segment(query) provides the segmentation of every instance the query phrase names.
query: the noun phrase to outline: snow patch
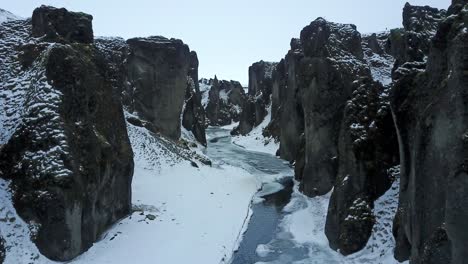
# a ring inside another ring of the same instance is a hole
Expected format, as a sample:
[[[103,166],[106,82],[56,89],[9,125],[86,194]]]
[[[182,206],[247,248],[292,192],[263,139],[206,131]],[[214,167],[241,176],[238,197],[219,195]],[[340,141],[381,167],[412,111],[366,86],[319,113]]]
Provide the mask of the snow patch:
[[[261,124],[253,128],[251,132],[244,136],[241,135],[233,137],[233,143],[246,149],[252,151],[267,153],[272,155],[276,155],[276,152],[279,148],[279,142],[275,142],[274,138],[265,138],[263,135],[263,130],[267,127],[271,120],[271,103],[267,110],[268,114],[264,119]]]

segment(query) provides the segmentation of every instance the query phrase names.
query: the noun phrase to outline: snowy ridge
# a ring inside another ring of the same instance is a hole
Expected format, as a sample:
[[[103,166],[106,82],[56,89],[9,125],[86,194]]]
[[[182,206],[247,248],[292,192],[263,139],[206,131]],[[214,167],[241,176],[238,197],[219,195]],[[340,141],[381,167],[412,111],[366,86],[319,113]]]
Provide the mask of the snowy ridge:
[[[17,59],[18,53],[16,49],[18,43],[26,43],[30,41],[29,32],[31,26],[23,21],[15,21],[1,24],[0,25],[0,31],[5,32],[5,35],[10,37],[0,37],[0,86],[4,88],[0,90],[0,105],[3,109],[0,113],[0,145],[5,144],[10,138],[16,129],[21,123],[22,107],[24,104],[25,94],[30,84],[30,80],[34,73],[32,69],[27,72],[23,72],[22,67]],[[20,30],[15,29],[17,26]]]
[[[387,40],[390,33],[389,31],[383,31],[385,32],[376,33],[377,40],[382,52],[381,54],[373,52],[366,41],[362,41],[362,46],[364,54],[364,60],[367,61],[372,76],[375,81],[379,81],[381,83],[385,86],[389,86],[392,81],[391,75],[393,67],[395,60],[391,55],[384,52],[385,48],[385,43]],[[369,35],[365,35],[364,38],[369,38]]]
[[[18,16],[17,16],[10,12],[0,8],[0,24],[4,22],[15,20],[21,20],[24,19]]]

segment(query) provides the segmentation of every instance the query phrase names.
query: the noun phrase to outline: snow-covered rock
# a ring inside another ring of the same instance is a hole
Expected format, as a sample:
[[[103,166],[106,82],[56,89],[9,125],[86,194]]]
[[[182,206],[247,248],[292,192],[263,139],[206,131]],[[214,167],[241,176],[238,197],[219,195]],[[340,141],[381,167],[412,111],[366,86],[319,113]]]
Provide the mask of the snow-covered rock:
[[[21,20],[24,18],[19,17],[8,11],[0,8],[0,24],[7,21],[17,20]]]

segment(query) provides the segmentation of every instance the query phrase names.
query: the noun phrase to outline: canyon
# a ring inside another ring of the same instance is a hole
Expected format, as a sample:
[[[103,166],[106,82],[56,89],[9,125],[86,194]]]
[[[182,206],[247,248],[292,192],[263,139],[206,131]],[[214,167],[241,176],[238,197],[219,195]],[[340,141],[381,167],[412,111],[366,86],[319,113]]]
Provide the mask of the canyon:
[[[157,36],[140,38],[94,37],[91,15],[48,6],[37,7],[29,19],[21,19],[0,8],[0,205],[0,263],[51,263],[69,261],[76,263],[130,262],[259,263],[326,263],[465,263],[468,253],[468,191],[468,146],[468,58],[468,3],[464,0],[453,0],[447,10],[407,4],[403,7],[402,28],[362,35],[354,24],[338,24],[319,17],[302,29],[298,38],[291,39],[289,52],[278,62],[258,61],[248,67],[249,83],[246,89],[238,81],[199,78],[198,67],[203,60],[181,40]],[[160,248],[160,256],[144,255],[151,245]],[[179,248],[187,249],[186,254],[174,254]],[[120,252],[132,243],[132,252]]]

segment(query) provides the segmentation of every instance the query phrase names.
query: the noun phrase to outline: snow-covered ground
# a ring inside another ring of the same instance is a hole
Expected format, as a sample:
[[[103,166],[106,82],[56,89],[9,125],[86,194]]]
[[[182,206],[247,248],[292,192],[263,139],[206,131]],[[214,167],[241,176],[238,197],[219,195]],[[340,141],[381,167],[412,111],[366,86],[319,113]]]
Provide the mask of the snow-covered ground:
[[[321,196],[313,198],[308,197],[299,192],[298,187],[298,183],[296,182],[290,203],[286,206],[283,210],[286,215],[283,219],[276,234],[276,238],[269,243],[264,245],[260,245],[257,249],[257,254],[261,257],[267,257],[272,253],[277,255],[280,253],[276,260],[269,262],[258,262],[255,264],[279,264],[283,263],[306,264],[321,264],[325,263],[336,264],[360,264],[364,263],[373,264],[395,264],[400,263],[393,256],[393,251],[395,243],[392,233],[393,217],[397,209],[398,201],[399,180],[397,179],[386,193],[375,202],[374,214],[376,215],[376,223],[373,228],[372,234],[367,244],[364,249],[354,254],[345,257],[329,247],[327,238],[324,231],[327,211],[331,193]],[[301,260],[291,261],[294,257],[282,252],[282,249],[277,246],[287,244],[286,242],[293,243],[293,248],[304,248],[308,253],[307,257]]]
[[[277,150],[279,149],[279,142],[275,142],[274,138],[266,138],[262,135],[263,131],[268,125],[271,120],[271,105],[267,109],[268,113],[261,124],[253,128],[252,131],[245,136],[237,136],[233,137],[233,143],[246,149],[251,151],[255,151],[267,153],[275,156]],[[232,127],[232,125],[226,127]]]
[[[223,163],[206,166],[193,167],[186,158],[192,151],[177,148],[172,142],[154,137],[145,129],[128,125],[128,130],[135,156],[135,170],[132,186],[133,193],[132,201],[135,212],[115,225],[87,252],[75,259],[70,263],[140,263],[221,263],[229,260],[233,251],[238,245],[239,233],[245,226],[245,221],[249,214],[249,206],[253,196],[261,185],[258,179],[244,169]],[[0,211],[0,220],[5,220],[1,227],[8,248],[6,264],[26,263],[54,263],[41,255],[29,238],[30,234],[29,228],[16,214],[11,202],[11,194],[7,190],[8,182],[2,181],[0,185],[0,200],[3,206]]]
[[[103,239],[72,263],[218,263],[228,260],[237,242],[238,233],[243,227],[244,221],[248,214],[249,204],[258,187],[258,182],[245,170],[227,165],[195,168],[187,161],[176,157],[150,136],[146,130],[129,125],[129,133],[135,153],[135,171],[132,186],[134,207],[139,210],[107,232]],[[149,220],[154,216],[155,220]]]

